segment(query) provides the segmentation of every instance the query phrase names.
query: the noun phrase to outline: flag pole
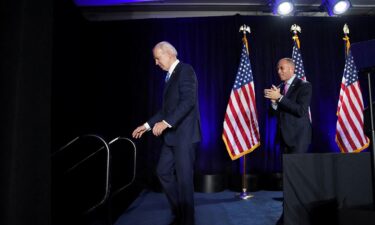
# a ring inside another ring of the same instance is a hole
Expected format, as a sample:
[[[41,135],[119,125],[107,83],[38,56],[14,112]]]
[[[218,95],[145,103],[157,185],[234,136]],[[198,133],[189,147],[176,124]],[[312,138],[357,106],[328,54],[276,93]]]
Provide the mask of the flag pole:
[[[241,158],[243,158],[243,165],[242,182],[242,191],[239,195],[238,193],[238,198],[243,199],[241,200],[246,200],[250,198],[254,197],[254,195],[252,195],[247,192],[247,188],[246,173],[246,155],[245,155]]]
[[[242,179],[242,192],[236,196],[239,196],[237,197],[243,200],[246,200],[254,196],[249,194],[247,191],[246,171],[246,154],[242,156],[243,160],[243,164]],[[246,47],[247,53],[249,56],[249,49],[247,40],[246,36],[246,32],[251,33],[250,28],[250,27],[244,24],[244,25],[241,26],[239,32],[243,32],[243,39],[242,39]]]
[[[291,31],[293,32],[294,36],[292,37],[295,42],[296,42],[298,49],[300,48],[300,43],[298,35],[298,32],[301,33],[301,27],[296,24],[293,24],[291,27]]]
[[[345,59],[348,55],[350,47],[350,43],[348,35],[349,33],[349,28],[346,23],[343,28],[344,36],[343,40],[345,41]]]

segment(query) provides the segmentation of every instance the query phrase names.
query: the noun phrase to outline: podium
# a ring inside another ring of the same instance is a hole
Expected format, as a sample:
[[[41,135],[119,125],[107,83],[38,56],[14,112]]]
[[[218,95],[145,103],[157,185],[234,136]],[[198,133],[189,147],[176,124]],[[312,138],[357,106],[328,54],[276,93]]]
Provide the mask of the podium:
[[[283,154],[284,198],[284,224],[291,225],[317,225],[328,224],[332,225],[353,224],[359,225],[357,215],[366,216],[364,220],[369,222],[360,224],[372,225],[375,217],[375,212],[372,207],[373,202],[371,176],[371,164],[370,153],[365,152],[358,154],[324,153],[290,154]]]

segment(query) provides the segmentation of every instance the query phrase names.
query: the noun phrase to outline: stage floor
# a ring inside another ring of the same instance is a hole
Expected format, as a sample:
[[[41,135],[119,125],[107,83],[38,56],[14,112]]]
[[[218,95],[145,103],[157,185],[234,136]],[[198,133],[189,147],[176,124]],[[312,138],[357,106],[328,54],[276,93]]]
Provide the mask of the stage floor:
[[[215,193],[195,193],[195,217],[196,225],[255,225],[274,225],[280,216],[282,211],[282,192],[278,191],[260,191],[249,193],[255,196],[247,200],[239,200],[235,197],[236,193],[226,190],[226,191]],[[114,225],[168,225],[172,220],[172,215],[169,209],[168,203],[164,194],[145,190],[140,195],[119,218]]]

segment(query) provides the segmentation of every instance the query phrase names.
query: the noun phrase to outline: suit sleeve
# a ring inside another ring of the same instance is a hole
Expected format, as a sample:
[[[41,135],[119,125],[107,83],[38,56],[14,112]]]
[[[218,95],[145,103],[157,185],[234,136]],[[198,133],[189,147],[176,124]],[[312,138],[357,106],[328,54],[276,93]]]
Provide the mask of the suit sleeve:
[[[161,110],[159,110],[156,114],[151,117],[147,122],[150,126],[151,128],[152,129],[155,124],[155,123],[160,122],[163,118]]]
[[[283,110],[292,114],[296,116],[297,117],[302,117],[308,113],[308,108],[309,108],[312,96],[312,87],[311,83],[307,82],[303,82],[305,83],[302,83],[297,98],[295,102],[290,100],[286,97],[284,96],[280,102],[279,101],[278,106]]]
[[[177,106],[173,112],[168,115],[163,119],[173,127],[174,127],[193,109],[197,101],[197,81],[195,73],[190,66],[183,69],[182,73],[179,80],[179,100]]]

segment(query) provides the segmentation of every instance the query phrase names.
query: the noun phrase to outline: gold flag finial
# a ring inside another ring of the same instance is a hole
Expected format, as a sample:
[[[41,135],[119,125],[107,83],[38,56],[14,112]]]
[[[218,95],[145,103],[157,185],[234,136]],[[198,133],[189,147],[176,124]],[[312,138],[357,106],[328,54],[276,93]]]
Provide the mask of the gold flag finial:
[[[346,42],[346,54],[348,55],[350,47],[350,43],[348,33],[349,35],[349,28],[347,24],[345,23],[343,28],[344,36],[343,40]]]
[[[294,23],[291,27],[291,32],[293,32],[294,36],[292,37],[295,42],[296,40],[297,46],[299,49],[300,47],[300,43],[298,35],[298,32],[301,33],[301,27],[299,25],[295,24]]]
[[[247,52],[249,55],[249,49],[247,40],[246,35],[246,33],[250,33],[249,34],[251,33],[250,27],[245,24],[241,26],[239,30],[239,32],[243,32],[243,39],[242,39],[246,46]]]

